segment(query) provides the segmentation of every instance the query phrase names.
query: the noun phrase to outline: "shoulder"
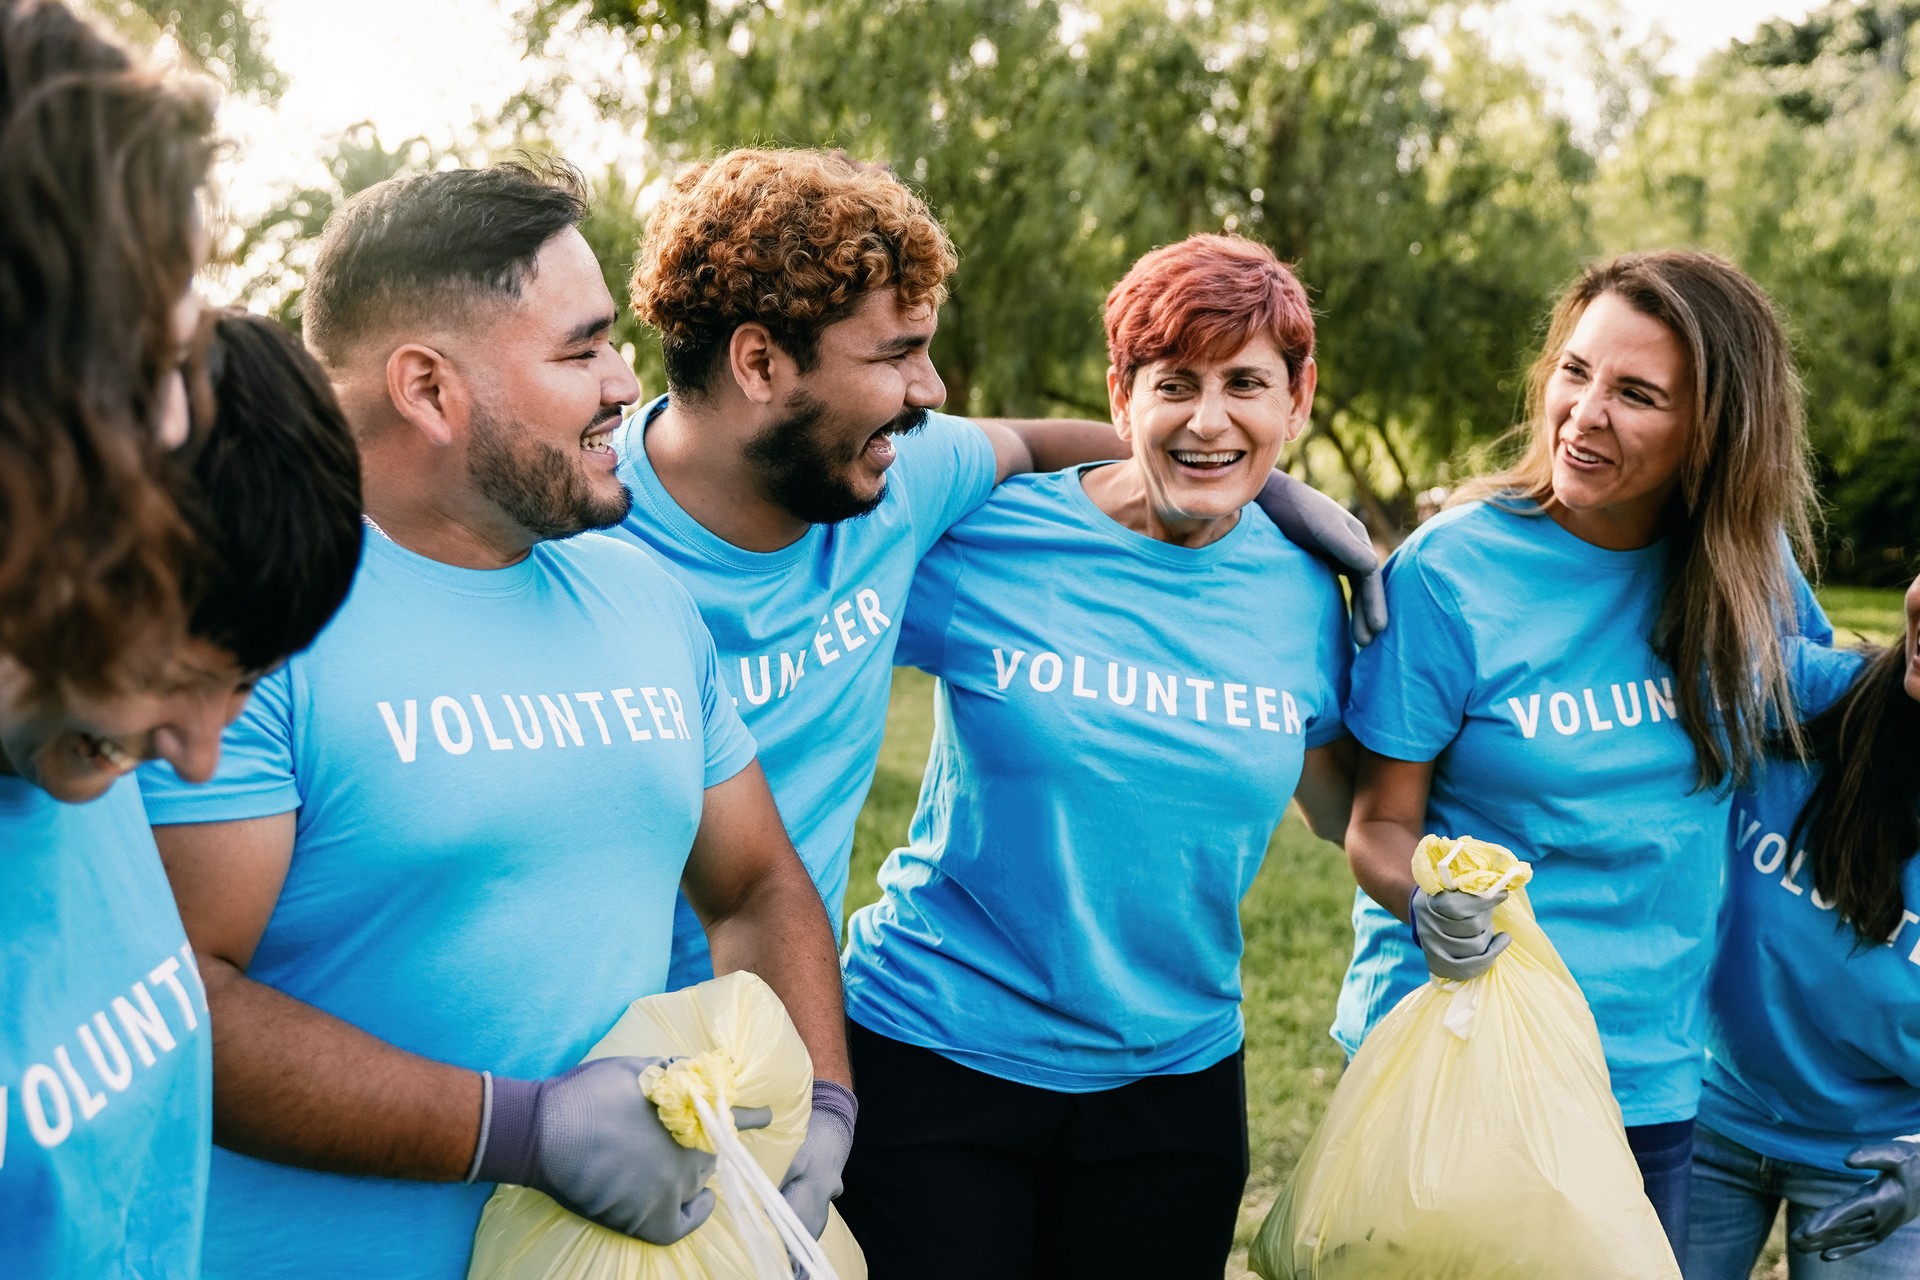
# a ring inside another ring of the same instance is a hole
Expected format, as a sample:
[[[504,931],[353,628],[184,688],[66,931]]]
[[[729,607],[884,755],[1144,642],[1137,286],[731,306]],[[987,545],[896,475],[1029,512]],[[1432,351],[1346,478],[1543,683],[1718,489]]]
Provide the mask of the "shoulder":
[[[1838,702],[1856,682],[1866,665],[1867,656],[1857,651],[1831,649],[1813,640],[1798,636],[1783,637],[1783,650],[1797,710],[1802,718],[1810,718],[1824,712]]]
[[[537,544],[533,553],[555,568],[577,568],[592,572],[673,581],[673,577],[654,553],[640,544],[603,532],[589,532]]]

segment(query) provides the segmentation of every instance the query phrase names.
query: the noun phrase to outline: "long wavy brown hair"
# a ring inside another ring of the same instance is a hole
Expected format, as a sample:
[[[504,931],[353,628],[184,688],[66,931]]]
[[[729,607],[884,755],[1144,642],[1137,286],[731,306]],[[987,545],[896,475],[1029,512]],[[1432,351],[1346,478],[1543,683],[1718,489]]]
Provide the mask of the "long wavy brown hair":
[[[1681,723],[1693,744],[1699,785],[1746,784],[1766,751],[1770,731],[1780,728],[1792,752],[1803,750],[1779,636],[1797,625],[1788,557],[1809,561],[1815,500],[1802,407],[1802,388],[1779,317],[1767,295],[1741,271],[1718,256],[1689,250],[1625,254],[1591,265],[1569,286],[1555,307],[1544,344],[1527,380],[1531,418],[1515,430],[1524,450],[1510,468],[1462,487],[1453,501],[1487,499],[1549,514],[1556,504],[1551,481],[1557,425],[1545,418],[1545,389],[1578,322],[1591,302],[1609,292],[1666,326],[1679,340],[1692,372],[1694,430],[1667,522],[1669,552],[1663,596],[1652,639],[1657,653],[1673,668]]]
[[[140,68],[116,41],[51,0],[0,0],[0,649],[35,680],[103,689],[121,684],[143,657],[169,652],[187,616],[178,582],[194,545],[155,473],[162,383],[179,362],[170,313],[191,282],[201,234],[195,200],[212,161],[213,97],[206,86]]]

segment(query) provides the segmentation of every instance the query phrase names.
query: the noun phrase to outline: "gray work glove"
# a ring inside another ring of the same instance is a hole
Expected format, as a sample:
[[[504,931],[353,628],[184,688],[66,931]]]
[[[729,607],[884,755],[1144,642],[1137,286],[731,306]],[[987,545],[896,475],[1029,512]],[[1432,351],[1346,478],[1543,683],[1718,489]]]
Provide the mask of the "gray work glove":
[[[540,1082],[483,1076],[487,1092],[476,1159],[468,1180],[511,1183],[539,1190],[571,1211],[615,1231],[659,1245],[671,1244],[698,1228],[714,1210],[714,1195],[705,1187],[715,1170],[715,1156],[678,1143],[661,1123],[656,1108],[640,1089],[639,1076],[649,1067],[667,1060],[651,1057],[614,1057],[595,1060]],[[736,1128],[763,1128],[772,1118],[767,1108],[734,1109]]]
[[[1793,1249],[1803,1252],[1819,1251],[1822,1261],[1834,1262],[1871,1248],[1920,1214],[1920,1137],[1862,1145],[1849,1152],[1845,1163],[1854,1168],[1880,1170],[1879,1176],[1858,1191],[1815,1213],[1790,1239]]]
[[[1379,560],[1364,525],[1337,502],[1281,470],[1272,472],[1255,501],[1289,540],[1316,555],[1349,581],[1352,595],[1352,633],[1355,643],[1363,648],[1388,626],[1388,613]]]
[[[1466,980],[1482,975],[1511,942],[1511,935],[1493,930],[1492,918],[1494,909],[1508,898],[1508,890],[1485,896],[1459,891],[1445,891],[1432,897],[1416,886],[1410,904],[1410,921],[1431,973],[1442,978]]]
[[[831,1081],[815,1080],[812,1091],[812,1108],[805,1136],[790,1165],[779,1190],[810,1234],[818,1240],[827,1225],[829,1202],[842,1192],[842,1171],[850,1152],[858,1105],[852,1093],[844,1087]]]

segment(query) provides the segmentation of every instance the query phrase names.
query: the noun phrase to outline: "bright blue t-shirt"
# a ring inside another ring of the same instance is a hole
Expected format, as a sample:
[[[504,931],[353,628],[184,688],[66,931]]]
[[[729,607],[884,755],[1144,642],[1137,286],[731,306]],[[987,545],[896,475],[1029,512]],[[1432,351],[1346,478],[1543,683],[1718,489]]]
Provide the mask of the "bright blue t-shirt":
[[[1708,1062],[1699,1119],[1763,1156],[1845,1172],[1844,1156],[1856,1145],[1920,1132],[1920,891],[1920,857],[1908,860],[1901,882],[1906,909],[1889,944],[1858,948],[1855,932],[1816,891],[1806,849],[1790,845],[1795,822],[1818,782],[1818,770],[1793,761],[1772,761],[1755,789],[1736,797],[1727,901],[1722,914],[1722,935],[1708,990]],[[1804,716],[1816,715],[1841,698],[1863,667],[1860,655],[1804,646],[1798,692]]]
[[[220,773],[208,787],[183,787],[159,770],[142,776],[155,824],[235,820],[298,811],[292,866],[248,971],[250,976],[410,1052],[466,1068],[537,1079],[574,1065],[633,999],[664,989],[674,896],[702,813],[703,792],[749,764],[753,747],[720,682],[713,647],[687,594],[651,557],[606,537],[540,543],[520,564],[494,571],[450,567],[371,535],[349,599],[313,646],[263,681],[227,737]],[[487,1185],[432,1184],[316,1173],[218,1150],[212,1165],[205,1266],[209,1277],[463,1277]]]
[[[664,396],[630,417],[614,437],[622,477],[635,500],[619,533],[659,555],[694,598],[718,649],[723,677],[759,748],[759,758],[786,827],[839,932],[855,825],[876,770],[886,716],[899,620],[919,559],[948,528],[986,499],[996,480],[992,444],[975,423],[934,413],[920,431],[895,437],[896,461],[887,469],[885,498],[865,517],[812,527],[794,544],[768,554],[743,550],[714,535],[682,509],[660,482],[643,445],[646,427],[668,403]],[[676,908],[674,960],[668,986],[675,989],[713,976],[705,933],[684,898]]]
[[[1434,762],[1427,812],[1429,832],[1493,840],[1537,867],[1527,891],[1539,920],[1582,988],[1598,1024],[1615,1095],[1628,1126],[1688,1120],[1698,1107],[1704,1026],[1702,996],[1721,891],[1731,792],[1696,789],[1696,754],[1677,716],[1675,677],[1650,644],[1664,583],[1665,544],[1629,551],[1606,550],[1575,537],[1549,517],[1470,502],[1427,521],[1391,558],[1385,576],[1392,625],[1356,661],[1346,723],[1363,746],[1391,759]],[[1351,1054],[1383,1015],[1429,977],[1409,927],[1357,891],[1353,916],[1356,949],[1340,994],[1333,1035]],[[1803,624],[1810,633],[1824,629],[1824,618],[1796,573]]]
[[[132,777],[120,780],[102,798],[84,805],[63,805],[21,778],[0,776],[0,1275],[8,1277],[190,1278],[198,1275],[212,1116],[210,1040],[204,992]]]
[[[1202,548],[1182,548],[1136,533],[1107,516],[1087,497],[1077,468],[1007,481],[923,560],[905,617],[899,658],[938,677],[935,737],[907,847],[895,850],[879,874],[883,898],[853,915],[844,959],[848,1016],[870,1029],[1003,1079],[1066,1093],[1106,1090],[1152,1075],[1201,1071],[1242,1043],[1239,908],[1301,774],[1304,752],[1337,739],[1351,650],[1341,590],[1329,570],[1248,505],[1227,535]]]

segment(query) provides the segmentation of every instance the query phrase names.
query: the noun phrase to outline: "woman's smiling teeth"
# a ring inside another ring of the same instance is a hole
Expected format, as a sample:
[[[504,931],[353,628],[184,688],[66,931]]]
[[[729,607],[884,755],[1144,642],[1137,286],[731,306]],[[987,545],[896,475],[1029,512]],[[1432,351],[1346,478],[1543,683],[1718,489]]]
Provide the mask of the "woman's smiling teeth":
[[[1245,456],[1245,451],[1234,450],[1209,452],[1185,450],[1171,450],[1171,456],[1184,467],[1203,471],[1221,469],[1232,465]]]
[[[1605,463],[1606,459],[1599,455],[1588,452],[1568,443],[1564,447],[1569,457],[1578,462],[1588,465],[1599,465]]]

